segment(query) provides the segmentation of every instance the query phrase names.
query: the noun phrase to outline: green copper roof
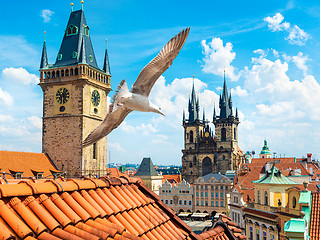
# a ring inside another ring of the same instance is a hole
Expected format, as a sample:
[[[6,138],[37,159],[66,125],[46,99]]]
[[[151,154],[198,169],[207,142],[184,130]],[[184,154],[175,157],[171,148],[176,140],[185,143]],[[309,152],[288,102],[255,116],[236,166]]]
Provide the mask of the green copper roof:
[[[267,171],[267,172],[263,177],[256,181],[253,181],[253,183],[272,184],[282,184],[286,185],[290,184],[294,185],[299,184],[295,182],[286,177],[282,174],[280,170],[278,170],[274,163],[271,169]]]
[[[285,232],[289,232],[304,233],[305,231],[305,220],[303,219],[292,218],[291,220],[286,223],[285,222],[284,230]]]
[[[299,203],[303,203],[310,204],[311,197],[311,193],[310,191],[304,192],[303,190],[300,194],[299,201]]]
[[[260,153],[261,154],[270,154],[271,155],[269,148],[267,144],[267,140],[264,140],[264,145]]]
[[[85,63],[95,68],[99,69],[96,60],[91,41],[90,36],[89,28],[87,25],[83,10],[78,10],[71,13],[64,35],[58,55],[55,63],[52,67],[58,67],[71,65],[75,65],[81,63]],[[68,31],[70,27],[71,31]]]
[[[157,176],[159,175],[155,168],[153,163],[151,159],[152,158],[143,158],[143,159],[135,175],[136,176]]]

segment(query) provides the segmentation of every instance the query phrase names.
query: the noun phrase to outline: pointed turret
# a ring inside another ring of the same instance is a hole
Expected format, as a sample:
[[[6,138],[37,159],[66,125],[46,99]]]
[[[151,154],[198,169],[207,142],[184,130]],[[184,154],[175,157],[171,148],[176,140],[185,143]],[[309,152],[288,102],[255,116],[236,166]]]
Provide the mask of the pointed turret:
[[[106,46],[105,55],[103,69],[106,74],[111,75],[109,60],[108,56],[107,45],[107,39],[106,41]]]
[[[216,114],[215,105],[214,103],[214,107],[213,118],[213,123],[216,119]]]
[[[44,69],[48,67],[47,51],[46,48],[46,40],[44,40],[42,54],[41,58],[40,69]]]
[[[196,95],[194,85],[194,80],[193,83],[191,95],[189,101],[188,109],[189,113],[189,117],[188,121],[191,122],[195,122],[193,121],[199,120],[199,101]]]
[[[224,87],[223,85],[222,95],[220,94],[219,106],[220,110],[220,117],[221,119],[225,119],[233,115],[232,110],[232,103],[231,94],[230,92],[230,97],[229,99],[228,93],[225,76],[225,72],[224,74]]]
[[[185,110],[183,108],[183,122],[185,122]]]
[[[85,63],[99,70],[93,49],[89,32],[89,28],[86,22],[83,10],[79,10],[77,11],[72,11],[70,15],[69,19],[57,58],[55,63],[53,67],[59,67],[79,64],[80,63]]]
[[[238,110],[236,106],[236,116],[234,117],[238,118]]]
[[[205,107],[203,110],[203,122],[205,122]]]

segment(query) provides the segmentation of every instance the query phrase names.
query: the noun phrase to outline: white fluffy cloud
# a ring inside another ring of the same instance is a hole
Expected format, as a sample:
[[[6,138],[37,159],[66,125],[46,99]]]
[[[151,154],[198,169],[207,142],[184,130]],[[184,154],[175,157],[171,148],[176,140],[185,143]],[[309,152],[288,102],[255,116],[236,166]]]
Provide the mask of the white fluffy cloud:
[[[29,73],[27,70],[21,67],[19,68],[15,68],[11,67],[9,68],[5,68],[2,72],[2,76],[3,78],[12,82],[15,82],[20,83],[24,85],[28,85],[31,84],[35,85],[39,83],[39,78],[34,74]]]
[[[40,16],[44,19],[42,20],[46,23],[50,21],[51,20],[51,16],[55,13],[54,12],[48,9],[45,9],[41,11],[41,15]]]
[[[108,147],[109,147],[114,150],[121,152],[125,152],[126,150],[122,147],[121,146],[118,142],[108,142]]]
[[[14,101],[13,97],[7,92],[3,90],[2,89],[0,86],[0,107],[1,105],[8,106],[12,106]]]
[[[281,22],[285,19],[284,18],[281,13],[276,13],[276,15],[272,17],[268,17],[264,18],[264,22],[265,20],[268,24],[269,29],[272,31],[280,31],[285,30],[290,28],[290,23],[286,22]]]
[[[218,38],[213,38],[211,42],[207,43],[206,40],[202,40],[201,43],[203,50],[204,57],[203,59],[204,63],[203,70],[206,73],[211,73],[219,76],[223,76],[225,69],[225,75],[233,81],[237,81],[240,76],[235,73],[235,68],[231,64],[235,58],[236,54],[232,49],[233,48],[232,43],[228,42],[224,45],[222,39]]]
[[[284,31],[288,32],[289,35],[285,39],[289,41],[290,44],[295,45],[304,45],[305,43],[311,36],[302,29],[296,25],[295,24],[292,28],[289,22],[283,22],[284,18],[282,14],[281,13],[277,13],[272,17],[267,17],[263,19],[268,23],[268,25],[269,29],[274,32],[277,31]]]

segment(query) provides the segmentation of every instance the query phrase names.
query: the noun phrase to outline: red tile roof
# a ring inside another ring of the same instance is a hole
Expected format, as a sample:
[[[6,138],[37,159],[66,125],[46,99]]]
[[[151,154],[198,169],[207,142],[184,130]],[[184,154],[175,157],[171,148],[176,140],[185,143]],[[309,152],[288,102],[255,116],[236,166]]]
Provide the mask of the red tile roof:
[[[37,172],[43,172],[43,177],[49,177],[53,178],[52,174],[58,172],[59,172],[46,154],[40,153],[21,152],[7,151],[0,151],[0,172],[12,173],[15,172],[23,172],[22,177],[35,177]],[[10,179],[14,178],[10,175],[6,175],[6,178]]]
[[[32,180],[21,181],[16,184],[8,184],[0,185],[0,239],[92,239],[96,240],[101,239],[148,239],[152,240],[175,239],[241,239],[245,238],[227,216],[220,217],[224,220],[204,234],[197,235],[168,207],[160,201],[159,197],[148,188],[138,179],[121,176],[117,178],[83,179],[61,179],[36,182]]]
[[[163,175],[163,178],[162,183],[166,182],[164,181],[167,180],[171,183],[177,183],[181,182],[181,175]]]
[[[320,198],[320,193],[313,193],[312,196],[311,214],[310,217],[310,228],[309,232],[310,240],[315,240],[320,239]]]

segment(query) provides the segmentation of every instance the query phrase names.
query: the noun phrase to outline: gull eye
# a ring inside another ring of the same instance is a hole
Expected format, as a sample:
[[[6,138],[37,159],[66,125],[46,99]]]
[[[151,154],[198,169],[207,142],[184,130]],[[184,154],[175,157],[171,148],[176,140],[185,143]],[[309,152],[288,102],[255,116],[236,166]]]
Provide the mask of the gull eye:
[[[161,110],[161,108],[158,109]]]

